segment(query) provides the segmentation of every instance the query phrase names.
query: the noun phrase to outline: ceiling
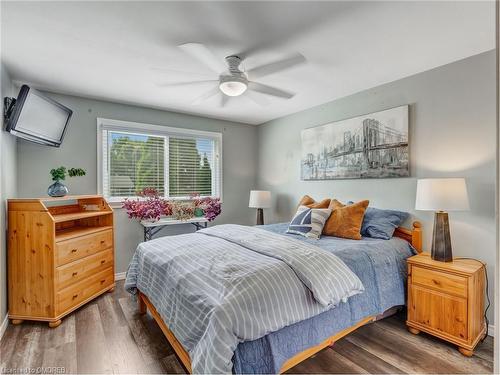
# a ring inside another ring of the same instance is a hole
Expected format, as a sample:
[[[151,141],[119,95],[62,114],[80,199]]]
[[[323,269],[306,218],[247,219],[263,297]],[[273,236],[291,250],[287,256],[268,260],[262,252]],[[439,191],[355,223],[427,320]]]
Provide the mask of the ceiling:
[[[495,48],[494,1],[446,2],[215,2],[1,2],[1,57],[14,80],[52,91],[254,124],[258,124],[351,94]],[[279,73],[261,78],[260,82],[298,93],[290,100],[269,97],[269,104],[262,108],[244,96],[233,98],[222,109],[215,97],[197,106],[191,102],[213,86],[207,85],[161,88],[162,83],[215,78],[209,69],[186,54],[176,46],[188,42],[202,42],[221,59],[230,54],[244,54],[248,56],[243,65],[247,69],[299,52],[307,58],[308,63]]]

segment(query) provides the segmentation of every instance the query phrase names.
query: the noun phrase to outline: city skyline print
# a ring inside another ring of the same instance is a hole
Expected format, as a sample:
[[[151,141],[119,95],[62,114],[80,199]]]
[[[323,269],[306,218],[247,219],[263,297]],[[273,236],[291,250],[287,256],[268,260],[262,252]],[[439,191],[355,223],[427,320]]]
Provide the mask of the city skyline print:
[[[330,123],[320,126],[303,130],[301,134],[302,147],[301,162],[301,180],[321,180],[407,177],[410,175],[409,170],[408,110],[408,104],[394,108]]]

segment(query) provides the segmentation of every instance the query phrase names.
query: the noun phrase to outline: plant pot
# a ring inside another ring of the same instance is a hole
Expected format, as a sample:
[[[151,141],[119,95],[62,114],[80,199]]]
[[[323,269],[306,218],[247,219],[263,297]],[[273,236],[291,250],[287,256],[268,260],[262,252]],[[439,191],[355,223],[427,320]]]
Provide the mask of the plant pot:
[[[204,214],[204,210],[198,207],[196,208],[195,208],[194,212],[194,216],[197,217],[202,217]]]
[[[48,191],[47,192],[49,196],[54,197],[63,197],[68,194],[68,188],[63,184],[59,181],[55,181],[53,184],[48,187]]]

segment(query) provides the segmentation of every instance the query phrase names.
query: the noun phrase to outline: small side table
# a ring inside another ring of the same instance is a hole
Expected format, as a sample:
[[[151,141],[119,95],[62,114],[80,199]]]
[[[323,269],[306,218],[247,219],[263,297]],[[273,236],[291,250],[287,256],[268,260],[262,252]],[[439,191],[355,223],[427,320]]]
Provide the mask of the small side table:
[[[167,226],[183,224],[192,224],[196,229],[196,231],[203,228],[207,228],[208,224],[208,220],[204,217],[194,217],[187,220],[179,220],[168,218],[163,218],[159,220],[154,222],[143,220],[140,222],[143,227],[144,233],[144,241],[148,241],[152,239],[157,233]]]
[[[485,275],[485,266],[479,261],[472,259],[455,259],[451,262],[443,262],[432,260],[428,252],[408,258],[408,315],[406,323],[410,332],[416,334],[422,331],[457,345],[460,352],[466,356],[472,356],[474,348],[487,333],[484,315]]]

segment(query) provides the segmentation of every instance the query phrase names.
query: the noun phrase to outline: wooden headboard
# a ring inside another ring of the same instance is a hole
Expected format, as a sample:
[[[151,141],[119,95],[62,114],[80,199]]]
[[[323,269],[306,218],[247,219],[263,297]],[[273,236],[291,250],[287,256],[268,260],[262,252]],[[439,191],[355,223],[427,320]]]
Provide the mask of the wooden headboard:
[[[412,246],[416,249],[418,253],[422,253],[422,234],[421,223],[418,221],[414,221],[412,224],[413,228],[411,229],[400,227],[396,228],[395,233],[394,231],[394,236],[401,238],[407,241],[412,244]]]

